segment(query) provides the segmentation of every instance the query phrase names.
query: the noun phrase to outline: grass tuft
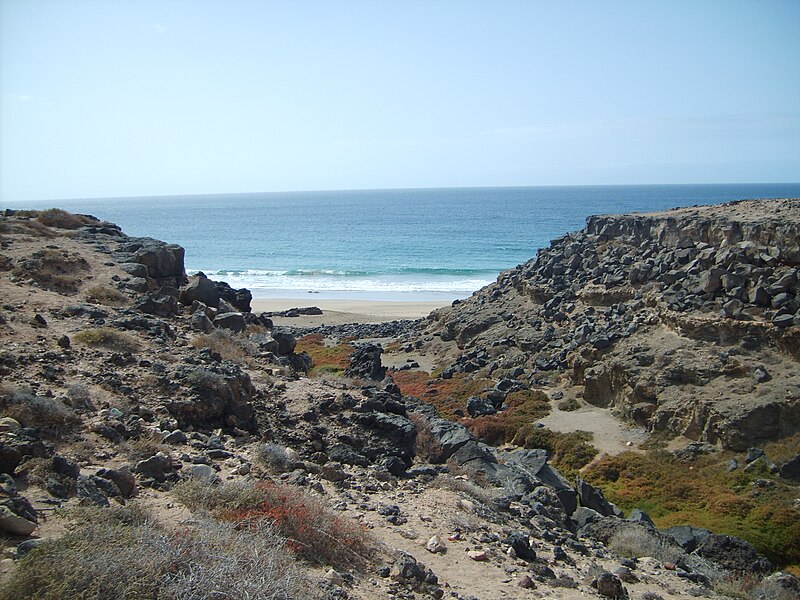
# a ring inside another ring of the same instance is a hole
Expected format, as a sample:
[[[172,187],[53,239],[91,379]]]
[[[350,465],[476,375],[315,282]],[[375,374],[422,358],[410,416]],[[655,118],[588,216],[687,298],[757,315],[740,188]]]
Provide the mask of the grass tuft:
[[[91,302],[98,304],[112,306],[117,306],[127,303],[127,297],[116,288],[106,285],[96,285],[86,289],[86,299]]]
[[[251,364],[253,361],[252,357],[259,352],[257,347],[246,337],[240,334],[236,334],[224,329],[216,329],[210,333],[198,335],[193,338],[191,342],[192,346],[197,349],[208,349],[220,355],[223,360],[227,360],[241,364]]]
[[[73,336],[73,340],[81,344],[92,347],[100,347],[121,352],[134,352],[140,349],[140,343],[135,337],[128,333],[119,331],[109,327],[99,327],[81,330]]]

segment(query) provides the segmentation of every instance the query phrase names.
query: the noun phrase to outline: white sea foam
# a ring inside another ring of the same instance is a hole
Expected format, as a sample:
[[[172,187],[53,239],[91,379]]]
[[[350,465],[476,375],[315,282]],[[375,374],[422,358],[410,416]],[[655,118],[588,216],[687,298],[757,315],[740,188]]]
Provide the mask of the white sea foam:
[[[190,273],[201,271],[213,279],[224,281],[235,288],[248,288],[256,298],[274,296],[276,292],[365,293],[374,293],[379,295],[398,293],[449,295],[454,299],[467,296],[495,280],[492,273],[472,276],[439,274],[435,275],[415,273],[375,274],[358,274],[329,270],[303,271],[241,270],[226,270],[212,271],[200,269],[186,269]]]

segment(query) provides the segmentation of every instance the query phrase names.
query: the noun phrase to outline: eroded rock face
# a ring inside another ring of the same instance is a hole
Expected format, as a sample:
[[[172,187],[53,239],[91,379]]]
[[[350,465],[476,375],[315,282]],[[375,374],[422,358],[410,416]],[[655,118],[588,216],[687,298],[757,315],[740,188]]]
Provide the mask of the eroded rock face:
[[[800,245],[800,200],[741,202],[647,214],[591,217],[584,229],[555,240],[532,260],[500,275],[496,282],[456,305],[435,312],[419,340],[434,338],[457,345],[441,377],[462,373],[469,377],[509,378],[527,385],[550,385],[568,374],[590,404],[616,409],[623,417],[653,431],[662,430],[738,450],[755,440],[768,440],[800,431]]]

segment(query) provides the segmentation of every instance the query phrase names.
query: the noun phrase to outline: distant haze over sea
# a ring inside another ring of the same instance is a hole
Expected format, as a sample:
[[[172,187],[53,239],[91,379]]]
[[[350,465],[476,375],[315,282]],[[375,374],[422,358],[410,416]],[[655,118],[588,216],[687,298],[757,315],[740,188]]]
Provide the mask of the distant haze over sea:
[[[800,184],[661,185],[374,190],[240,194],[71,200],[16,203],[9,208],[45,208],[55,206],[74,212],[88,213],[120,225],[128,235],[158,238],[185,246],[187,272],[204,271],[209,277],[250,289],[255,297],[299,297],[312,304],[315,298],[341,298],[387,300],[449,300],[465,297],[495,279],[500,272],[530,259],[552,239],[583,227],[587,216],[601,213],[646,212],[681,206],[718,203],[732,200],[800,196]]]

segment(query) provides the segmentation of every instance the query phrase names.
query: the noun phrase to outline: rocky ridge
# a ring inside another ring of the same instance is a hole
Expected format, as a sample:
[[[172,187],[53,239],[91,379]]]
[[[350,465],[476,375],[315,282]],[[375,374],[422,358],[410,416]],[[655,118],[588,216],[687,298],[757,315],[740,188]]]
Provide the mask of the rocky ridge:
[[[444,379],[463,372],[470,377],[506,378],[574,395],[595,406],[613,408],[620,417],[655,431],[742,451],[754,443],[800,432],[800,248],[800,200],[738,201],[720,206],[677,209],[662,213],[590,217],[584,229],[554,240],[532,260],[500,275],[497,281],[460,303],[432,314],[426,331],[411,338],[439,356]]]

